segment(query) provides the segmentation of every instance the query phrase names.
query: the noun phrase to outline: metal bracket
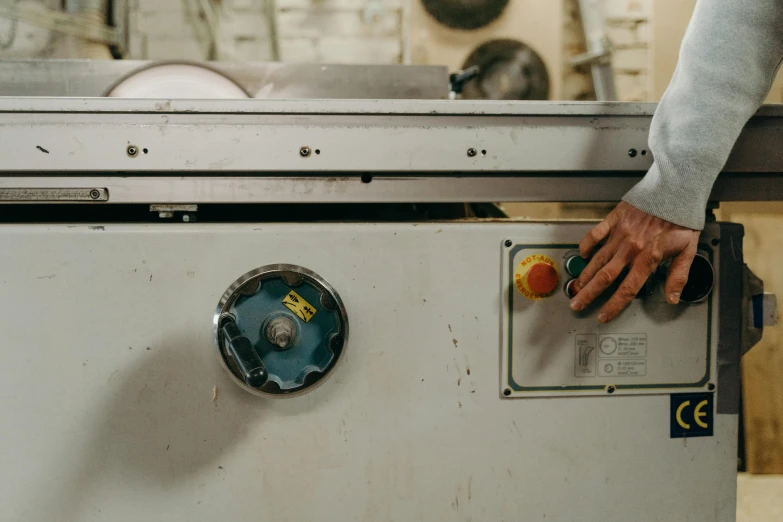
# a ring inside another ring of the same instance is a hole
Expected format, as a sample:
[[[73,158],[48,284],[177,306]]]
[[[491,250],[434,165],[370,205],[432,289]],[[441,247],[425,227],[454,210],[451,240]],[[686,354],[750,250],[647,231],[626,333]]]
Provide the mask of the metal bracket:
[[[602,101],[616,100],[617,96],[612,63],[613,45],[606,34],[605,21],[603,11],[603,3],[599,0],[579,0],[579,5],[585,37],[587,52],[574,57],[570,61],[572,67],[590,65],[592,79],[597,100]]]
[[[154,204],[149,207],[151,212],[157,212],[160,219],[172,219],[177,211],[182,213],[182,221],[187,223],[195,220],[195,213],[198,209],[198,205],[194,204]]]
[[[605,65],[611,64],[611,59],[613,52],[613,47],[611,43],[608,39],[603,39],[600,46],[596,46],[596,49],[590,52],[582,53],[571,57],[570,64],[575,67],[598,64]]]
[[[774,326],[778,324],[778,320],[777,299],[775,294],[767,292],[753,296],[752,301],[752,319],[754,327],[759,328],[766,326]]]
[[[744,264],[743,283],[743,297],[744,305],[742,311],[742,340],[741,355],[745,354],[762,339],[764,326],[773,326],[778,323],[777,314],[777,300],[774,294],[764,292],[764,283]]]
[[[122,47],[123,43],[121,35],[116,29],[105,25],[101,25],[86,21],[78,16],[29,4],[13,4],[0,6],[0,17],[23,22],[43,28],[96,42]]]

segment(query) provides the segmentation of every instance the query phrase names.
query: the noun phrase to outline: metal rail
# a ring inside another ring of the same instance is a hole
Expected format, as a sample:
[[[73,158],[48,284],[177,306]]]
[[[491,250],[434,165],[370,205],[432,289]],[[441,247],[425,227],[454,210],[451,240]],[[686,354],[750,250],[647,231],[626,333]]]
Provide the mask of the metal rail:
[[[230,101],[0,98],[0,200],[25,201],[20,194],[44,194],[41,189],[104,191],[96,204],[118,203],[409,202],[514,201],[616,201],[653,164],[646,138],[654,105],[643,104],[398,101]],[[715,201],[783,200],[783,107],[765,107],[749,122],[712,194]],[[66,196],[53,201],[70,201]]]

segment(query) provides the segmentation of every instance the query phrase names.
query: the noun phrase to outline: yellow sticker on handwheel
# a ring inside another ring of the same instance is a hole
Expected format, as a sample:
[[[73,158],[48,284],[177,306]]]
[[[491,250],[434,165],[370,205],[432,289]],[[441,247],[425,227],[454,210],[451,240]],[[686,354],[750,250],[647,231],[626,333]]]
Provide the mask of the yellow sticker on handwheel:
[[[316,308],[309,303],[297,293],[291,289],[281,303],[297,315],[301,319],[306,322],[310,321],[317,311]]]

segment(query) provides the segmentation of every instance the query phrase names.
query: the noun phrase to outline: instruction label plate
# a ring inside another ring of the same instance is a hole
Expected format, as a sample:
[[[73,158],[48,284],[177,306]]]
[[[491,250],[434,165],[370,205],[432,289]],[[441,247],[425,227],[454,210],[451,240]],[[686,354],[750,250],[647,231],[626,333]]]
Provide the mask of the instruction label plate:
[[[624,357],[645,357],[647,350],[647,334],[608,334],[600,336],[600,357],[604,358],[613,357],[621,358]]]
[[[628,377],[645,376],[647,371],[646,360],[642,359],[626,359],[622,360],[610,359],[599,361],[598,368],[599,376],[606,377],[612,376],[623,377]]]

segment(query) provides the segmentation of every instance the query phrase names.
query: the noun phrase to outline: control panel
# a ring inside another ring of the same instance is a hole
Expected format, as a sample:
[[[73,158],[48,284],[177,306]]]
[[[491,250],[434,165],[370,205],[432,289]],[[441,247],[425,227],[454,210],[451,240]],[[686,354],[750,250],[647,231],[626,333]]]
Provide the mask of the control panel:
[[[502,303],[502,360],[501,393],[504,397],[668,393],[674,390],[710,390],[715,361],[712,355],[715,269],[715,253],[709,245],[700,245],[679,305],[666,303],[664,287],[669,265],[662,265],[624,312],[608,324],[597,322],[598,312],[619,285],[619,280],[582,312],[572,312],[569,307],[570,300],[575,294],[574,283],[590,261],[581,257],[576,244],[528,244],[507,240],[503,242]]]

